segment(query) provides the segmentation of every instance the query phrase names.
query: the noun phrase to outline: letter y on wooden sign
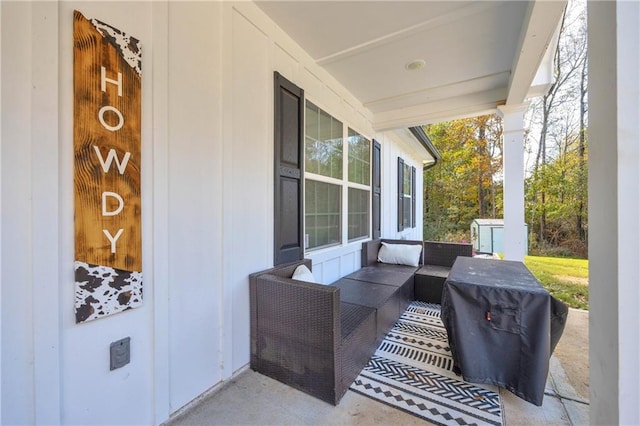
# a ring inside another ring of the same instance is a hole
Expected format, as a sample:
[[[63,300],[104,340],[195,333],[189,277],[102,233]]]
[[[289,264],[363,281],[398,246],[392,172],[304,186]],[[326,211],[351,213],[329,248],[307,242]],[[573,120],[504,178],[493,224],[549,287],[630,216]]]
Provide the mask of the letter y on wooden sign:
[[[77,323],[93,320],[139,306],[142,302],[141,186],[141,49],[139,40],[95,19],[88,20],[78,11],[74,11],[74,140],[75,248],[75,314]]]

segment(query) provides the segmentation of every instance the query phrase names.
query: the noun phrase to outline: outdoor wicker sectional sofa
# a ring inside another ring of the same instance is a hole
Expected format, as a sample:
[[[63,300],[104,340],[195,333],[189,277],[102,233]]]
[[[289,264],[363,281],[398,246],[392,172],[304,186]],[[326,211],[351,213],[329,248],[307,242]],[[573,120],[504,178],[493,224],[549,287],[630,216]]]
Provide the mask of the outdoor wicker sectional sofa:
[[[311,261],[307,259],[269,269],[250,275],[251,332],[251,365],[252,369],[335,405],[338,403],[374,352],[381,341],[414,298],[414,276],[423,265],[423,252],[417,266],[378,263],[378,253],[382,242],[393,244],[423,245],[423,241],[379,239],[363,243],[360,269],[328,285],[295,280],[291,278],[297,267],[303,263],[311,270]]]

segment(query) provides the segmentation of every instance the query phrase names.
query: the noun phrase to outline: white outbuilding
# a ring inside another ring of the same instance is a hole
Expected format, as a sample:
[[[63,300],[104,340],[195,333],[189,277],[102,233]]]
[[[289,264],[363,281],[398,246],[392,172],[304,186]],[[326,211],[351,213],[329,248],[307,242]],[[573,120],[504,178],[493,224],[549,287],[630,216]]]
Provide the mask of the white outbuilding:
[[[474,219],[471,223],[470,228],[470,233],[474,252],[500,253],[504,253],[503,237],[504,233],[504,219]],[[528,254],[528,227],[525,223],[525,254]]]

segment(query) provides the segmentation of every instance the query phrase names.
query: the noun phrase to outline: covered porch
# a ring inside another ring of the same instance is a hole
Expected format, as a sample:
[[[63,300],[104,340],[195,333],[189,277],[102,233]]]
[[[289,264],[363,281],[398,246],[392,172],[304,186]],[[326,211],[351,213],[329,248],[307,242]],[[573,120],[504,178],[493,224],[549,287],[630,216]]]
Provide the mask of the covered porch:
[[[307,50],[316,62],[346,85],[371,110],[374,126],[379,129],[418,125],[493,112],[500,114],[504,120],[505,258],[520,261],[524,256],[523,169],[523,116],[529,97],[543,94],[551,80],[551,59],[557,27],[566,1],[537,2],[430,3],[437,14],[420,20],[419,13],[393,5],[393,12],[382,5],[332,5],[316,2],[314,13],[304,16],[304,4],[263,3],[260,7]],[[640,297],[637,241],[640,237],[640,228],[636,219],[640,210],[640,130],[635,119],[640,111],[638,69],[640,8],[637,3],[589,1],[588,5],[589,111],[590,312],[589,348],[590,366],[590,424],[635,424],[640,422],[640,411],[636,403],[640,394],[640,335],[637,330],[640,319],[636,306]],[[329,29],[320,22],[327,16],[320,11],[345,17],[347,22],[358,22],[362,16],[373,17],[375,24],[362,31],[352,31],[353,26]],[[396,28],[388,28],[390,22],[399,23]],[[482,37],[490,33],[493,43]]]
[[[400,163],[408,175],[437,160],[413,129],[426,123],[498,112],[504,119],[504,243],[506,259],[521,260],[524,255],[524,115],[529,97],[543,94],[551,81],[553,46],[566,1],[283,2],[261,1],[48,2],[1,2],[0,172],[2,219],[0,229],[1,423],[12,424],[190,424],[182,414],[211,397],[221,396],[224,409],[244,410],[226,403],[224,394],[247,405],[254,396],[267,405],[275,405],[274,394],[292,406],[293,417],[272,417],[272,422],[297,422],[302,406],[318,416],[307,423],[326,423],[332,407],[320,406],[247,372],[250,354],[249,274],[273,266],[277,253],[274,163],[274,73],[279,73],[304,92],[308,109],[327,122],[344,124],[337,139],[355,137],[380,144],[381,190],[342,178],[338,233],[332,241],[301,243],[303,257],[310,259],[324,284],[359,269],[361,241],[379,237],[422,240],[422,179],[412,179],[407,194],[399,188]],[[590,258],[590,422],[594,424],[640,424],[640,312],[639,223],[640,211],[640,94],[640,4],[633,2],[589,2],[590,146],[589,164]],[[73,99],[73,10],[137,36],[144,46],[141,121],[141,260],[145,274],[144,304],[83,325],[74,321]],[[369,225],[370,211],[351,239],[347,190],[369,191],[369,200],[380,194],[379,226]],[[131,363],[109,371],[109,343],[131,337]],[[387,415],[388,409],[353,399],[339,409],[344,423],[356,422],[354,412]],[[526,409],[510,404],[506,410],[527,415]],[[322,185],[338,179],[311,176]],[[239,417],[238,423],[253,422],[251,417]],[[304,170],[290,174],[304,179]]]

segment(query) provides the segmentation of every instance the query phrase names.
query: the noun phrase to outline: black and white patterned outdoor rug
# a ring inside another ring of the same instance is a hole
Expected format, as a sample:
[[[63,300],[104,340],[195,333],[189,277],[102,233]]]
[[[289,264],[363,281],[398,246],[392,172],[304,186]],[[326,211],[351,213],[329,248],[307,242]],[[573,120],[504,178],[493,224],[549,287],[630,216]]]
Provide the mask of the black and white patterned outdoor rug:
[[[408,308],[382,342],[371,359],[351,386],[351,390],[379,401],[439,425],[503,425],[503,406],[497,387],[486,385],[481,386],[465,382],[452,371],[453,364],[446,331],[440,318],[440,306],[421,302],[413,302]]]

